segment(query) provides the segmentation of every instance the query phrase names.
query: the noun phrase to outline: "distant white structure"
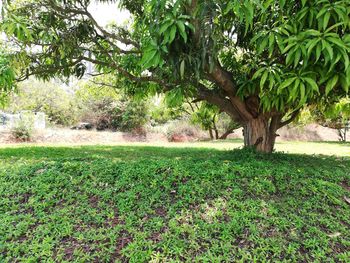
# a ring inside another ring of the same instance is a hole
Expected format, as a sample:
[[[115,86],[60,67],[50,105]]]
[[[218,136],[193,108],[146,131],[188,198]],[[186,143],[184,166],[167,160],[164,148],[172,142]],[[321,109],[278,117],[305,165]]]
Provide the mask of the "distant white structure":
[[[46,128],[46,117],[45,113],[41,112],[21,111],[20,113],[16,114],[7,114],[9,113],[0,112],[0,125],[4,128],[12,128],[16,126],[19,122],[22,122],[28,125],[30,125],[35,129],[41,130]]]

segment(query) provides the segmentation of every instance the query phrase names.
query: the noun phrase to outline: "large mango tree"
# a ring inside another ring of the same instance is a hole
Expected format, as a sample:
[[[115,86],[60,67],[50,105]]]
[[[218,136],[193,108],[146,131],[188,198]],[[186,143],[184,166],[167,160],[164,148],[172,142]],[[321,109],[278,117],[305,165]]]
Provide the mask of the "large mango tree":
[[[131,24],[122,27],[117,25],[102,26],[89,11],[90,0],[23,0],[11,1],[7,0],[3,8],[4,15],[1,27],[16,48],[13,54],[14,60],[23,61],[24,69],[16,74],[19,81],[33,75],[45,79],[56,77],[83,76],[88,62],[93,63],[98,74],[113,74],[118,82],[124,82],[124,88],[135,94],[150,94],[164,92],[170,99],[179,100],[188,97],[197,101],[202,100],[214,105],[244,127],[244,144],[263,152],[273,151],[277,130],[293,121],[305,105],[333,103],[348,95],[350,82],[349,54],[350,50],[350,0],[331,1],[327,0],[127,0],[118,1],[120,6],[131,13]]]

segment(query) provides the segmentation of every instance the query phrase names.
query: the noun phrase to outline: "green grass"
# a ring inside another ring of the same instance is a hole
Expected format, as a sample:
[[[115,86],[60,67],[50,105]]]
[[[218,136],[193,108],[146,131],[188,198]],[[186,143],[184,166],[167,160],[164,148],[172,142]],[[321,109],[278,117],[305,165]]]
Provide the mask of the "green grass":
[[[223,262],[248,262],[277,261],[296,262],[306,261],[327,262],[350,262],[350,205],[343,199],[350,196],[350,158],[343,157],[314,156],[276,153],[271,155],[263,155],[244,150],[222,150],[202,148],[168,148],[137,146],[85,146],[81,147],[22,147],[0,148],[0,262],[92,262],[110,262],[114,260],[124,262]],[[347,146],[327,144],[339,148]]]
[[[344,156],[350,156],[350,142],[345,143],[333,142],[311,142],[289,141],[276,142],[276,150],[280,152],[303,154],[310,154]],[[102,144],[99,146],[141,146],[160,147],[183,148],[208,148],[220,150],[229,150],[242,148],[244,142],[240,139],[231,139],[227,140],[190,142],[181,143],[151,142],[121,142],[110,144]],[[0,144],[0,148],[11,148],[40,146],[41,147],[78,147],[83,145],[97,146],[93,143],[82,143],[73,144],[41,143],[21,143],[19,144]]]

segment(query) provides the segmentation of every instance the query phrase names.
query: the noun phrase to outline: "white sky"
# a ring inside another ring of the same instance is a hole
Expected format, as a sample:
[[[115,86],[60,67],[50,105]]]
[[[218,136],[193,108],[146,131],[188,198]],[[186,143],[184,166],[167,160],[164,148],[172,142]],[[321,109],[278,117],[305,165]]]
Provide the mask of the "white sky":
[[[104,26],[109,23],[113,22],[119,25],[123,25],[124,24],[129,20],[131,16],[129,12],[126,10],[121,10],[118,8],[118,4],[104,3],[105,4],[99,3],[97,3],[93,2],[89,7],[88,9],[95,18],[100,25]]]
[[[110,23],[115,23],[120,26],[126,24],[127,22],[131,17],[130,13],[126,10],[122,10],[118,8],[118,4],[116,3],[98,3],[94,1],[90,4],[90,5],[88,9],[97,21],[101,26],[105,26]],[[0,41],[3,40],[3,41],[7,39],[5,33],[0,32]],[[2,4],[2,0],[0,0],[0,11]]]

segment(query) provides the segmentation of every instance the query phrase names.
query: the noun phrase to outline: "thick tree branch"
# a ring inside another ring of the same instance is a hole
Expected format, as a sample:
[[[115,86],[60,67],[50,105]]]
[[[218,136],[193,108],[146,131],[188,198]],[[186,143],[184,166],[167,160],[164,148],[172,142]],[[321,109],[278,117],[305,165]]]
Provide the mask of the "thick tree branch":
[[[247,121],[253,118],[252,114],[247,111],[245,103],[240,99],[240,98],[236,96],[235,92],[236,92],[235,86],[232,77],[232,75],[224,69],[217,63],[213,70],[209,71],[208,75],[209,79],[213,81],[221,88],[225,91],[230,99],[231,102],[237,113],[239,113],[240,117],[243,121]]]
[[[289,124],[295,120],[295,119],[298,115],[300,111],[300,109],[298,109],[291,113],[290,117],[286,121],[280,122],[279,121],[278,128],[278,129],[284,126]]]
[[[198,93],[197,97],[197,101],[201,100],[205,100],[210,103],[217,106],[223,111],[227,113],[230,116],[236,121],[240,123],[244,122],[240,115],[235,109],[232,105],[229,99],[224,98],[226,97],[220,96],[217,92],[208,89],[202,84],[199,83],[196,85]]]

